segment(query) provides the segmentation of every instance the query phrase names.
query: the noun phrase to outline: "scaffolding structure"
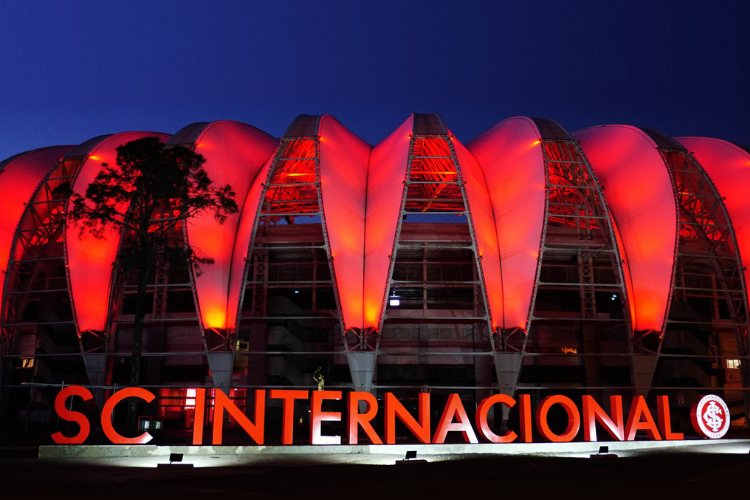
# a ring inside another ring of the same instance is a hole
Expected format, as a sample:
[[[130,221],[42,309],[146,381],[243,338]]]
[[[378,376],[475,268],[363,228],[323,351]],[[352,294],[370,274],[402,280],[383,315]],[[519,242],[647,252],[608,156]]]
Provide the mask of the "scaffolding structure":
[[[100,336],[77,333],[69,296],[64,242],[65,216],[69,187],[81,164],[81,157],[70,156],[60,162],[43,180],[25,209],[11,247],[0,327],[2,333],[0,348],[7,361],[2,364],[4,385],[12,387],[3,396],[6,406],[29,416],[35,406],[50,406],[53,396],[51,390],[31,394],[22,388],[23,384],[41,381],[52,383],[86,383],[100,375],[104,371],[95,363],[88,363],[87,353],[99,350],[102,344]]]
[[[402,398],[415,397],[410,387],[431,387],[435,398],[448,391],[461,392],[469,401],[484,398],[493,385],[491,360],[492,342],[487,296],[477,244],[477,239],[465,187],[465,178],[454,147],[454,139],[438,116],[416,114],[414,119],[409,148],[401,205],[391,261],[380,347],[377,363],[377,389],[402,392]]]
[[[253,386],[294,387],[313,387],[316,372],[322,374],[328,386],[349,384],[349,377],[344,365],[341,309],[337,293],[320,187],[320,138],[318,132],[320,116],[300,116],[291,126],[280,142],[263,185],[247,263],[238,326],[238,358],[242,371],[235,374],[237,383]]]
[[[675,415],[685,427],[691,398],[708,390],[723,394],[736,421],[750,412],[747,295],[737,238],[721,195],[697,160],[680,143],[653,131],[643,130],[656,144],[674,191],[677,232],[668,305],[663,330],[635,330],[621,235],[600,184],[580,142],[551,120],[530,119],[540,140],[523,146],[539,152],[539,186],[543,185],[543,221],[530,272],[527,323],[498,328],[490,280],[502,281],[502,276],[489,276],[483,239],[488,229],[477,221],[465,149],[436,114],[414,114],[400,145],[404,154],[387,189],[393,189],[394,231],[388,231],[390,255],[382,250],[382,307],[373,324],[347,324],[345,308],[352,298],[343,293],[334,237],[348,230],[367,236],[367,196],[362,194],[362,228],[336,228],[325,189],[325,145],[320,116],[300,115],[278,142],[253,185],[261,193],[252,211],[249,244],[242,254],[239,298],[226,307],[238,309],[236,323],[211,328],[201,315],[197,273],[183,250],[190,245],[190,229],[178,223],[155,253],[147,285],[148,302],[143,343],[143,385],[159,393],[153,411],[174,421],[173,428],[188,428],[194,416],[196,387],[224,390],[241,406],[252,404],[254,389],[325,389],[368,391],[379,397],[391,391],[412,411],[419,392],[430,392],[437,408],[449,393],[459,393],[468,409],[492,393],[530,393],[535,403],[549,393],[605,397],[627,391],[646,396],[668,394],[676,403]],[[3,292],[0,342],[3,416],[7,422],[30,421],[33,407],[51,412],[54,396],[61,385],[80,384],[92,387],[99,404],[107,393],[129,384],[137,275],[121,249],[112,267],[104,330],[78,330],[66,244],[68,195],[92,148],[106,137],[89,140],[62,159],[41,182],[25,209],[14,235]],[[507,426],[511,408],[502,408],[491,425]],[[195,124],[184,133],[188,145],[207,124]],[[344,175],[368,175],[369,171],[346,172],[346,156],[337,159]],[[268,401],[268,413],[282,412],[281,401]],[[154,215],[154,223],[171,216],[169,206]],[[125,232],[117,244],[126,249],[134,236]],[[498,233],[511,229],[497,224]]]
[[[702,388],[709,387],[724,388],[724,397],[734,414],[747,414],[748,394],[741,389],[748,384],[746,359],[748,322],[744,278],[735,235],[723,201],[716,188],[696,160],[681,144],[655,131],[644,130],[656,144],[672,180],[678,212],[678,233],[671,299],[664,334],[658,335],[650,334],[640,339],[641,350],[653,356],[650,363],[653,368],[650,379],[641,381],[647,386],[672,387],[685,401]]]
[[[537,399],[556,386],[572,394],[584,391],[605,394],[621,391],[633,383],[630,367],[630,322],[627,310],[627,298],[622,266],[613,230],[601,189],[578,143],[555,123],[548,120],[534,119],[541,135],[540,144],[543,154],[546,197],[543,230],[527,331],[516,328],[498,332],[497,350],[495,357],[501,391],[512,394],[520,390],[532,390]]]

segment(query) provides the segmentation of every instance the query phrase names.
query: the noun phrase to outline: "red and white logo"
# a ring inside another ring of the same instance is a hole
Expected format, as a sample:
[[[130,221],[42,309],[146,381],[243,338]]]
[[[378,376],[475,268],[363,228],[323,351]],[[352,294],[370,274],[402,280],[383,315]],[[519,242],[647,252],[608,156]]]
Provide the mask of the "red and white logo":
[[[710,439],[718,439],[724,436],[727,432],[730,426],[730,419],[729,410],[723,399],[715,395],[706,395],[694,404],[691,413],[691,417],[694,429],[700,434]]]

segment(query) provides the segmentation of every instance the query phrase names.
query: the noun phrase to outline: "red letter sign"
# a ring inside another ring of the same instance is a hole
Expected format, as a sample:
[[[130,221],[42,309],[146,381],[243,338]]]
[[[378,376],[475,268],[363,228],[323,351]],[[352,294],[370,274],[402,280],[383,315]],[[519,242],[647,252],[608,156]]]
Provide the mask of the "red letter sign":
[[[383,444],[381,439],[370,422],[376,417],[378,409],[378,404],[377,400],[371,393],[365,392],[357,392],[353,391],[349,393],[348,410],[348,440],[349,444],[358,444],[358,427],[362,427],[370,440],[374,444]],[[359,413],[359,402],[365,402],[368,406],[366,413]]]
[[[491,407],[496,404],[502,404],[511,408],[515,406],[516,402],[512,397],[504,394],[496,394],[482,400],[478,406],[475,418],[477,427],[482,435],[489,441],[493,443],[509,443],[515,441],[518,436],[514,431],[510,431],[504,435],[497,435],[491,430],[487,421],[488,412]]]
[[[576,406],[570,398],[560,395],[553,395],[543,399],[536,413],[537,421],[537,426],[542,436],[552,442],[571,442],[578,432],[580,427],[580,415]],[[548,413],[550,409],[555,404],[560,404],[567,414],[568,424],[563,434],[559,435],[555,434],[550,428],[547,419]]]
[[[203,436],[205,421],[205,400],[206,388],[197,388],[196,387],[193,430],[193,445],[198,446],[203,444]]]
[[[145,444],[151,441],[152,437],[147,431],[138,436],[131,438],[123,436],[116,431],[112,423],[112,414],[117,404],[124,399],[131,397],[135,397],[144,400],[147,404],[155,399],[155,395],[148,390],[138,387],[129,387],[116,392],[107,400],[102,409],[101,420],[102,429],[106,437],[114,444]]]
[[[385,394],[385,424],[386,444],[395,444],[395,431],[396,415],[401,420],[420,442],[424,444],[430,444],[430,394],[425,392],[419,393],[419,423],[415,419],[401,403],[394,394],[389,392]]]
[[[69,397],[74,396],[79,396],[85,401],[93,399],[92,393],[86,388],[82,386],[67,386],[61,390],[55,398],[54,407],[57,414],[63,420],[74,422],[79,425],[79,431],[75,436],[67,437],[58,431],[51,435],[52,440],[57,444],[81,444],[85,442],[90,432],[90,424],[88,418],[82,413],[66,409],[66,402]]]
[[[282,445],[291,445],[293,441],[294,405],[294,401],[298,399],[308,399],[308,390],[280,390],[272,389],[269,396],[274,399],[283,399]]]
[[[624,424],[622,400],[621,396],[614,395],[610,396],[610,410],[612,414],[611,418],[595,400],[591,395],[584,395],[582,399],[583,414],[584,436],[584,441],[597,441],[596,422],[600,423],[611,437],[616,440],[620,441],[624,441]]]
[[[223,391],[217,388],[215,391],[215,407],[212,440],[212,445],[221,445],[223,441],[223,434],[224,412],[228,412],[257,445],[263,445],[264,441],[265,405],[265,390],[255,390],[255,423],[251,422],[248,418]]]
[[[311,428],[311,442],[313,445],[318,444],[341,444],[341,436],[323,436],[321,427],[322,421],[341,421],[341,412],[322,412],[322,401],[326,399],[333,400],[340,400],[342,396],[342,391],[324,391],[313,391],[311,401],[311,416],[310,420]]]
[[[634,440],[637,430],[646,430],[650,439],[657,440],[662,440],[653,417],[649,410],[645,399],[642,395],[634,396],[626,425],[626,440],[630,441]]]
[[[521,394],[519,397],[519,410],[520,430],[521,440],[526,443],[530,443],[533,441],[532,430],[532,417],[531,398],[529,394]]]
[[[672,432],[671,425],[671,417],[668,396],[664,395],[660,396],[657,396],[658,414],[659,425],[664,439],[667,440],[680,440],[684,439],[684,434],[679,432]]]
[[[458,394],[453,393],[449,395],[446,405],[436,430],[433,444],[444,444],[448,432],[455,431],[461,432],[466,443],[478,443],[477,438],[464,407]],[[453,420],[458,417],[456,422]]]

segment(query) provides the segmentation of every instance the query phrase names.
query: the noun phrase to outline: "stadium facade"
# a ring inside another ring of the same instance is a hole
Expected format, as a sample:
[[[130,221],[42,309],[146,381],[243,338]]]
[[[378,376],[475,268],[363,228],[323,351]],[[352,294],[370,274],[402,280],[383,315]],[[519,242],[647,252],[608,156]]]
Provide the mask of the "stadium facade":
[[[159,395],[148,411],[162,419],[166,429],[188,428],[195,417],[195,387],[220,388],[242,407],[256,388],[359,390],[379,395],[390,391],[408,403],[427,390],[434,400],[457,392],[465,402],[476,402],[493,393],[528,393],[536,402],[546,394],[670,396],[676,428],[689,428],[689,404],[700,394],[722,394],[737,425],[745,422],[748,390],[746,257],[750,255],[750,203],[745,192],[750,183],[750,152],[720,139],[688,137],[673,139],[651,130],[622,125],[592,127],[571,135],[553,120],[509,117],[464,146],[436,115],[415,114],[373,148],[328,115],[298,117],[279,140],[251,126],[231,121],[191,124],[171,136],[152,132],[128,132],[96,137],[78,146],[56,146],[22,153],[0,163],[0,256],[2,415],[6,426],[54,428],[53,401],[61,386],[75,384],[91,387],[98,403],[129,381],[136,278],[119,257],[130,236],[111,229],[100,239],[82,236],[75,222],[65,219],[70,200],[60,193],[82,193],[105,164],[115,164],[117,147],[140,137],[157,136],[169,144],[187,146],[203,156],[210,179],[233,187],[241,210],[219,226],[211,215],[200,215],[175,229],[174,239],[215,260],[197,273],[188,263],[164,255],[157,258],[149,280],[142,385]],[[492,417],[500,421],[514,417],[507,412]],[[282,412],[270,402],[267,412]]]

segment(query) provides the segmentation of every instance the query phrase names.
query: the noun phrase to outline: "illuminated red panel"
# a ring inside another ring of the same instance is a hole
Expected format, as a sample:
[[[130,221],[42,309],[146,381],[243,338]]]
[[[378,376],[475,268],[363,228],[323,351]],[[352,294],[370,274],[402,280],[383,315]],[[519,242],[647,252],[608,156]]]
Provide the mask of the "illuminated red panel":
[[[405,178],[414,117],[412,115],[393,133],[372,149],[367,178],[367,192],[364,276],[364,326],[378,328],[387,291],[388,276],[403,194],[403,182]]]
[[[106,229],[101,240],[87,234],[80,238],[80,225],[69,220],[65,230],[66,253],[69,270],[69,279],[74,312],[79,332],[90,330],[103,331],[105,327],[110,293],[110,283],[120,238],[120,231],[114,227]],[[164,134],[151,132],[126,132],[111,135],[92,145],[80,168],[72,189],[74,193],[84,195],[88,186],[100,171],[103,163],[116,165],[116,147],[143,137],[158,137],[165,141],[169,136]]]
[[[365,235],[365,207],[368,165],[371,151],[371,147],[344,127],[335,118],[324,114],[320,119],[319,131],[320,177],[323,210],[343,318],[344,329],[369,327],[363,315]]]
[[[735,233],[744,271],[745,284],[746,288],[749,279],[748,268],[750,264],[750,198],[747,193],[747,189],[750,184],[750,153],[732,143],[719,139],[696,137],[681,137],[676,139],[683,144],[694,156],[705,170],[722,196]]]
[[[9,263],[9,257],[17,227],[26,208],[43,179],[56,167],[58,159],[62,158],[65,153],[70,150],[71,146],[55,146],[22,153],[0,163],[0,198],[2,205],[0,212],[0,301],[3,297],[5,278]]]
[[[662,331],[667,312],[675,255],[677,232],[677,216],[674,191],[668,171],[653,141],[641,130],[632,126],[612,125],[586,129],[575,134],[580,141],[586,155],[604,190],[604,195],[615,222],[623,251],[621,255],[626,260],[632,286],[630,304],[635,330],[651,330]]]
[[[475,235],[488,301],[491,324],[493,330],[501,326],[503,316],[502,289],[499,248],[496,228],[491,199],[483,172],[474,156],[457,139],[451,137],[459,164]]]
[[[254,127],[234,121],[218,121],[205,124],[201,127],[189,126],[184,129],[196,137],[190,138],[196,152],[202,155],[206,160],[204,168],[216,187],[230,185],[236,194],[235,200],[241,208],[253,181],[264,164],[272,154],[276,145],[275,139]],[[188,242],[199,255],[214,259],[212,264],[202,266],[200,275],[194,275],[196,294],[203,328],[225,328],[233,323],[227,321],[228,309],[236,309],[236,304],[228,305],[228,292],[231,280],[241,280],[244,267],[232,268],[232,257],[241,214],[230,214],[224,223],[219,226],[213,214],[207,212],[192,218],[186,224]],[[191,146],[184,142],[183,135],[179,131],[169,142]]]
[[[545,168],[539,133],[533,120],[523,117],[514,117],[501,122],[471,142],[468,146],[482,168],[490,195],[495,221],[502,276],[502,318],[495,321],[496,325],[505,328],[526,328],[535,283],[545,210]],[[491,302],[498,300],[491,297]]]

